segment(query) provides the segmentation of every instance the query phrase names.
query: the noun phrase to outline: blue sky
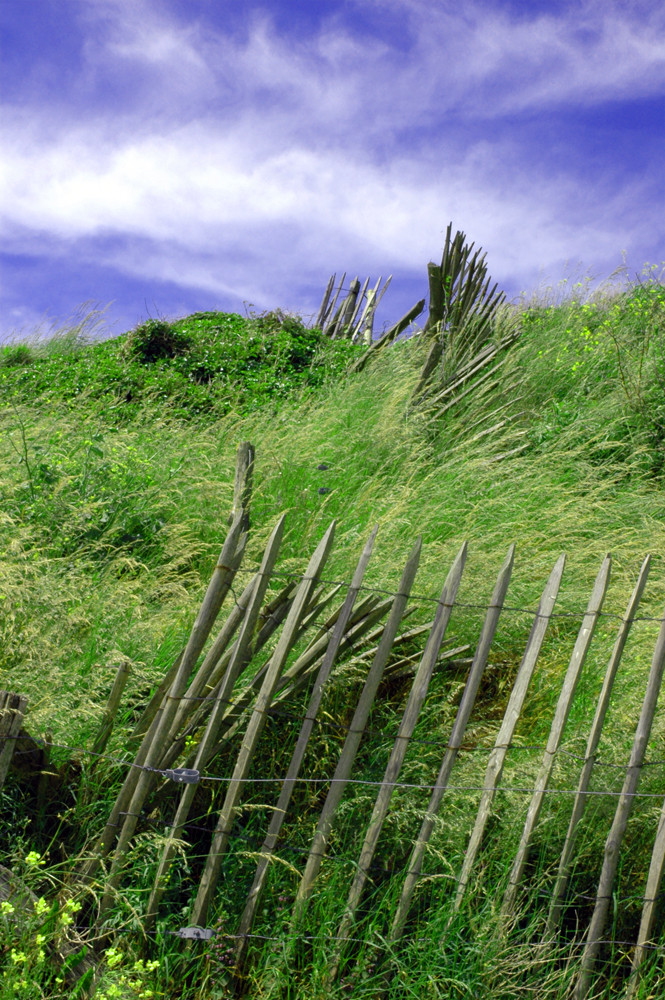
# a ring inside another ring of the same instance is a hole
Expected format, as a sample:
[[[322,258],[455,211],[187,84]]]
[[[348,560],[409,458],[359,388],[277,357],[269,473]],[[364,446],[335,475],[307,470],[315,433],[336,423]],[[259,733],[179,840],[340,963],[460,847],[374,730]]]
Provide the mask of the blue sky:
[[[63,320],[85,301],[106,305],[109,329],[117,334],[150,316],[172,317],[203,309],[279,308],[314,314],[330,273],[394,278],[379,315],[379,327],[395,320],[426,292],[426,263],[439,258],[448,221],[485,249],[490,273],[510,296],[586,275],[605,279],[625,258],[631,274],[665,259],[665,7],[656,0],[578,0],[574,3],[405,0],[0,0],[2,129],[0,203],[2,216],[0,340],[32,330],[45,319]]]

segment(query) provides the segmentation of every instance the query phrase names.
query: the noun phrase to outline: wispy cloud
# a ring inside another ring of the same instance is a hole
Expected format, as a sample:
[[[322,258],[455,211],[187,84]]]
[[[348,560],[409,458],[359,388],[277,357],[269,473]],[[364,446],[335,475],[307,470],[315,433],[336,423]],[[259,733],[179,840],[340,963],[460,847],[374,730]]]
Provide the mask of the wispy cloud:
[[[5,168],[2,195],[5,247],[19,254],[83,254],[120,273],[205,291],[221,299],[309,308],[330,270],[347,267],[374,273],[399,270],[413,278],[439,250],[449,218],[489,250],[491,269],[500,280],[522,286],[574,255],[591,264],[618,262],[619,251],[657,243],[660,233],[652,205],[659,186],[652,153],[645,149],[639,168],[618,177],[611,149],[606,169],[589,177],[589,151],[559,132],[550,150],[542,137],[547,116],[585,114],[603,104],[651,97],[662,89],[665,18],[657,5],[588,2],[529,17],[495,5],[356,0],[302,36],[278,31],[267,13],[250,9],[244,31],[225,30],[224,17],[209,18],[210,7],[118,0],[68,5],[82,38],[79,72],[69,80],[66,100],[29,90],[4,111]],[[372,18],[391,18],[392,33],[371,29]],[[362,14],[362,31],[352,13]]]

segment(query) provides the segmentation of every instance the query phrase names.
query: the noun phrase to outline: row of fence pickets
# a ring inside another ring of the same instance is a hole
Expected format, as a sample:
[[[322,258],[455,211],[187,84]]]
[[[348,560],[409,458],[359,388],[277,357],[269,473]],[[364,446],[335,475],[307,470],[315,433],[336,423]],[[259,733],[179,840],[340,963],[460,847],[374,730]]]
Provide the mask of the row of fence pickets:
[[[272,532],[259,569],[235,600],[220,630],[203,654],[217,617],[241,567],[248,536],[248,510],[253,450],[247,443],[239,449],[235,515],[189,639],[146,708],[134,732],[142,741],[95,850],[78,875],[90,880],[110,855],[110,874],[97,921],[102,926],[122,878],[122,863],[161,772],[179,762],[202,773],[230,735],[243,731],[242,742],[225,794],[191,915],[193,926],[205,926],[255,753],[269,712],[309,685],[309,701],[262,847],[254,878],[237,930],[235,965],[239,985],[248,962],[252,928],[326,687],[338,658],[363,640],[371,661],[319,818],[291,913],[292,933],[306,926],[309,904],[346,787],[353,781],[354,763],[376,694],[399,638],[428,635],[419,663],[398,656],[391,669],[414,674],[404,712],[373,807],[328,966],[328,983],[333,984],[345,958],[405,756],[441,652],[468,554],[463,544],[446,578],[431,625],[402,631],[421,552],[420,539],[413,545],[395,595],[366,594],[363,581],[378,529],[374,529],[364,548],[343,602],[330,614],[329,606],[341,587],[326,593],[318,583],[334,542],[335,524],[331,524],[312,556],[304,574],[266,604],[266,592],[276,566],[284,527],[283,517]],[[438,775],[408,862],[387,944],[395,947],[403,935],[426,860],[428,848],[483,677],[513,570],[514,549],[512,545],[496,580]],[[586,934],[575,993],[576,1000],[588,996],[607,925],[622,843],[643,767],[665,666],[665,618],[658,633],[626,775],[608,836],[592,915]],[[453,910],[459,912],[476,866],[506,759],[555,605],[566,561],[561,555],[546,582],[487,767],[478,809],[457,881]],[[503,925],[508,928],[517,913],[530,850],[579,679],[609,584],[611,560],[608,554],[600,568],[564,678],[502,905]],[[616,637],[597,704],[552,893],[541,944],[554,946],[564,913],[577,836],[587,802],[594,763],[619,664],[646,585],[651,561],[645,558]],[[657,896],[665,862],[665,800],[654,838],[627,995],[632,996],[657,935]],[[182,840],[197,786],[184,783],[144,919],[147,933],[153,930],[178,841]],[[0,778],[4,778],[25,709],[25,700],[0,696]],[[105,747],[128,673],[128,663],[122,663],[93,749],[99,753]],[[244,681],[244,669],[270,641],[274,647],[249,684]],[[294,660],[290,652],[314,629],[314,636]],[[442,655],[458,656],[467,649],[458,646]]]

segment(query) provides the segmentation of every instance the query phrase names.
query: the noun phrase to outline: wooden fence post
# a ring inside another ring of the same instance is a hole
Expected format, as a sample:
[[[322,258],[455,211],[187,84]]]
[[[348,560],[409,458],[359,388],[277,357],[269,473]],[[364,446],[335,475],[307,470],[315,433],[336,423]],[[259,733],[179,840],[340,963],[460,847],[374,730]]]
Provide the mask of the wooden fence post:
[[[0,788],[2,787],[8,771],[25,714],[28,700],[26,696],[0,689]]]
[[[337,810],[350,777],[353,764],[381,678],[406,607],[418,566],[421,550],[422,539],[418,538],[405,565],[397,592],[394,597],[390,614],[359,699],[322,809],[293,907],[291,927],[293,931],[302,918],[325,854],[327,843]]]
[[[274,529],[266,547],[250,603],[244,618],[241,630],[219,691],[203,737],[198,747],[193,767],[199,771],[203,769],[214,746],[221,722],[236,680],[247,661],[249,649],[258,617],[274,566],[282,539],[285,516],[283,514]],[[175,843],[181,837],[196,791],[196,783],[183,786],[180,802],[164,848],[154,883],[145,918],[146,933],[151,933],[156,919],[158,908],[169,871]]]
[[[505,894],[502,909],[502,917],[507,920],[513,911],[519,886],[528,857],[532,835],[536,827],[562,736],[569,714],[581,670],[584,664],[608,587],[611,567],[611,557],[607,555],[597,576],[562,685],[541,766],[535,784],[535,789],[529,805],[522,835]]]
[[[575,989],[574,1000],[585,1000],[589,990],[605,925],[620,855],[620,850],[637,789],[659,695],[665,666],[665,616],[661,626],[654,651],[647,686],[635,735],[628,768],[612,825],[606,841],[603,864],[598,886],[594,911],[588,928],[586,945],[583,953],[580,973]]]
[[[157,713],[139,751],[141,764],[131,768],[99,844],[102,850],[109,851],[116,828],[120,827],[116,849],[106,890],[100,906],[99,923],[103,921],[111,900],[112,893],[117,883],[116,872],[135,830],[140,812],[154,780],[153,770],[158,764],[181,697],[185,692],[186,684],[203,648],[241,561],[247,536],[243,529],[244,513],[240,511],[229,531],[192,630],[175,678],[163,705]],[[124,814],[124,821],[119,824],[120,814]]]
[[[629,601],[624,618],[621,623],[606,672],[586,748],[585,759],[581,773],[562,853],[560,858],[556,882],[552,894],[552,898],[542,943],[552,942],[561,920],[563,905],[576,839],[577,829],[587,804],[587,791],[589,786],[604,722],[609,705],[613,685],[629,633],[648,578],[651,557],[647,556],[642,565],[637,582]]]
[[[237,969],[241,971],[247,942],[247,935],[250,931],[265,882],[271,860],[288,807],[323,696],[323,692],[342,642],[373,548],[378,528],[378,524],[372,532],[363,550],[343,607],[329,640],[325,656],[321,664],[284,782],[267,833],[260,851],[260,858],[255,875],[240,922],[235,957]]]
[[[552,570],[543,592],[518,672],[495,744],[488,761],[478,812],[458,881],[454,910],[459,911],[490,813],[497,787],[501,777],[505,760],[524,702],[557,597],[566,558],[563,553]]]
[[[392,944],[401,937],[422,867],[426,849],[431,837],[441,803],[449,782],[452,769],[460,749],[486,664],[512,573],[515,549],[514,543],[510,548],[498,576],[486,615],[481,634],[441,766],[420,831],[411,854],[403,887],[388,939]]]
[[[118,667],[107,705],[96,736],[91,749],[92,754],[102,754],[107,744],[113,729],[115,719],[123,692],[130,673],[131,661],[124,657]]]
[[[292,647],[302,617],[317,584],[319,575],[328,557],[334,537],[335,525],[334,520],[311,558],[272,658],[245,732],[243,741],[217,824],[193,909],[192,922],[199,925],[205,924],[210,903],[219,878],[223,854],[226,848],[240,797],[244,788],[245,781],[260,735],[263,730],[275,687],[289,652]]]
[[[329,963],[326,978],[326,983],[331,984],[336,977],[343,949],[358,907],[399,774],[425,698],[452,612],[466,561],[467,543],[464,542],[449,572],[440,597],[434,622],[428,641],[416,674],[402,719],[375,803],[371,819],[368,825],[355,876],[350,889],[344,913],[338,930],[335,952]]]

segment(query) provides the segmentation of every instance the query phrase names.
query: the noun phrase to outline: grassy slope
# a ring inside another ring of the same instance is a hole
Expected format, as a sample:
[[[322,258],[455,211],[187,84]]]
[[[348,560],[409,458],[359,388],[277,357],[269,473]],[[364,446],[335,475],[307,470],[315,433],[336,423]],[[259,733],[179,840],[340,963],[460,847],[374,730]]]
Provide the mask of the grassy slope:
[[[136,664],[128,697],[137,697],[159,675],[182,641],[220,546],[231,501],[235,449],[239,440],[250,439],[258,449],[251,552],[254,561],[279,514],[289,512],[281,568],[301,567],[333,516],[339,519],[337,542],[326,576],[346,580],[374,522],[381,526],[368,582],[392,591],[416,533],[426,544],[415,591],[437,597],[453,555],[466,538],[471,548],[459,601],[483,605],[510,542],[519,544],[508,604],[532,608],[560,551],[569,553],[558,609],[582,612],[604,553],[611,550],[615,565],[605,609],[622,613],[645,552],[656,554],[642,613],[660,616],[665,598],[665,496],[662,489],[665,420],[664,291],[652,281],[624,296],[533,308],[524,315],[524,335],[504,366],[501,384],[481,400],[472,395],[433,428],[407,406],[423,354],[417,341],[401,343],[360,376],[340,377],[341,346],[311,371],[312,352],[294,380],[282,362],[262,364],[252,386],[245,352],[225,381],[219,369],[230,364],[218,338],[191,329],[186,356],[131,364],[131,350],[121,340],[21,365],[1,367],[0,516],[3,686],[30,694],[32,729],[48,730],[71,745],[91,737],[120,653]],[[636,624],[608,726],[615,735],[605,752],[625,758],[656,633],[653,622]],[[525,740],[544,738],[579,619],[555,619],[521,734]],[[527,615],[505,614],[496,642],[495,700],[484,704],[487,723],[497,715],[530,624]],[[586,668],[566,744],[579,750],[616,626],[607,617]],[[440,712],[442,695],[449,699],[449,680],[438,679],[423,715],[422,731],[446,733],[450,714]],[[472,642],[477,634],[479,611],[456,612],[450,631],[453,640]],[[503,431],[473,440],[506,402],[515,420]],[[499,463],[492,457],[515,444],[515,430],[524,430],[530,448]],[[660,712],[652,743],[652,756],[665,757],[665,729]],[[217,343],[203,380],[198,378],[207,341]],[[265,344],[271,334],[254,328],[248,332]],[[457,976],[453,955],[446,969]]]

